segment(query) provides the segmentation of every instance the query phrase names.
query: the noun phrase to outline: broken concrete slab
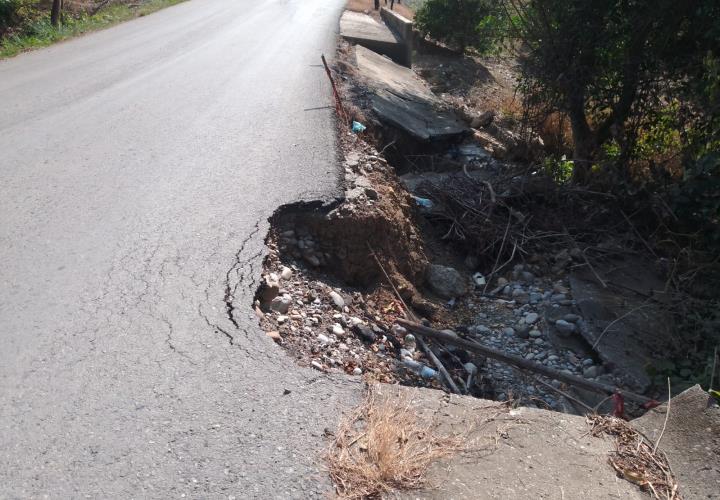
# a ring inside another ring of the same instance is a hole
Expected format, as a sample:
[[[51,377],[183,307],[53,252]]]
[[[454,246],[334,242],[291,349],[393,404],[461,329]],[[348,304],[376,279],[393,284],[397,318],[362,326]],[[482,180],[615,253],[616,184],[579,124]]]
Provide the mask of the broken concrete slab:
[[[440,100],[431,90],[428,85],[410,69],[396,64],[389,59],[358,45],[355,49],[356,61],[360,76],[372,91],[371,100],[372,108],[382,122],[404,131],[416,139],[422,141],[440,141],[455,138],[469,133],[469,129],[452,111],[445,108]]]
[[[625,381],[627,387],[644,394],[652,382],[646,369],[656,360],[665,358],[671,343],[671,319],[666,309],[661,306],[665,297],[663,290],[665,283],[650,266],[636,258],[628,257],[594,265],[594,271],[587,268],[571,274],[569,279],[573,295],[585,321],[580,332],[585,339],[594,349],[609,369]],[[596,273],[602,279],[602,283],[598,280]]]
[[[395,35],[388,27],[365,14],[349,11],[345,11],[342,16],[340,22],[340,35],[345,39],[352,43],[360,45],[376,52],[387,56],[399,64],[409,65],[407,46],[403,40]]]
[[[608,454],[615,448],[612,441],[590,436],[585,418],[531,408],[510,409],[497,402],[447,394],[439,391],[398,386],[383,385],[378,387],[379,394],[392,398],[407,398],[423,423],[437,429],[439,434],[453,434],[467,436],[468,450],[457,456],[439,461],[431,466],[428,475],[428,486],[418,491],[393,493],[387,497],[398,499],[531,499],[582,498],[587,500],[612,498],[637,500],[647,498],[636,486],[618,477],[608,462]]]
[[[658,448],[666,454],[668,461],[679,484],[679,492],[685,500],[717,498],[720,494],[720,407],[714,404],[708,405],[710,395],[697,385],[671,399],[669,416],[666,404],[651,410],[643,416],[632,421],[631,425],[654,443],[660,438]],[[667,416],[667,425],[663,434],[662,430]]]

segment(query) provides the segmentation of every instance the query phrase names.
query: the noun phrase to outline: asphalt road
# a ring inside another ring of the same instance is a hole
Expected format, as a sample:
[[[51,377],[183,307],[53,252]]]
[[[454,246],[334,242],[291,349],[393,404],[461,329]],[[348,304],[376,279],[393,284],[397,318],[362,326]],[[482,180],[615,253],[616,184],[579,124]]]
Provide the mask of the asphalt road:
[[[335,425],[339,411],[357,401],[359,384],[299,368],[260,331],[250,307],[261,264],[268,217],[282,203],[337,196],[339,180],[328,83],[320,65],[320,53],[332,54],[342,0],[193,0],[146,17],[45,49],[0,62],[0,498],[305,498],[322,495],[330,487],[317,456],[325,445],[323,430]],[[225,287],[233,288],[234,326],[225,310]]]

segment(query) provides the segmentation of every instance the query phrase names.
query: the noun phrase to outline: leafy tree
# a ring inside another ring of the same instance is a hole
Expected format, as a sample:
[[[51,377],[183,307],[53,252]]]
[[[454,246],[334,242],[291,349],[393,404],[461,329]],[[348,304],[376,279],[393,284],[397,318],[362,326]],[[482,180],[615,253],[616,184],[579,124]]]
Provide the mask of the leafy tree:
[[[484,21],[490,17],[499,4],[492,0],[427,0],[418,11],[415,16],[416,27],[424,34],[449,45],[457,47],[464,52],[466,48],[471,47],[482,50],[489,47],[489,40],[484,29]]]
[[[720,2],[713,0],[595,0],[580,2],[564,0],[501,0],[507,30],[504,34],[513,41],[522,66],[522,88],[528,108],[546,112],[559,111],[567,115],[571,125],[574,144],[575,176],[578,181],[587,180],[591,167],[602,151],[601,145],[612,142],[619,147],[619,159],[621,163],[637,151],[638,138],[656,122],[661,110],[679,98],[683,109],[678,109],[679,129],[692,122],[713,121],[712,116],[696,106],[707,93],[708,86],[717,85],[717,80],[698,87],[708,58],[716,61],[719,46]]]

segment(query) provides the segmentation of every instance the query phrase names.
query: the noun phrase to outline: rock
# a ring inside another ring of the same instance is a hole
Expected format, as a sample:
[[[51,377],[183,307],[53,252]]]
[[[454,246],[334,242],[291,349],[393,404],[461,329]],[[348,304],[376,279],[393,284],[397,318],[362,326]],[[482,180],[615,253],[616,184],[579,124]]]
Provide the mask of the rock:
[[[345,302],[341,295],[340,294],[334,291],[330,291],[329,296],[336,308],[341,309],[345,306]]]
[[[353,375],[358,376],[362,374],[363,373],[361,368],[357,367],[353,369]]]
[[[561,302],[567,299],[566,295],[562,293],[555,293],[557,294],[553,294],[550,299],[552,303],[553,302]]]
[[[283,324],[288,321],[289,317],[284,315],[279,315],[276,320],[278,324]]]
[[[311,362],[311,366],[316,369],[320,371],[325,371],[325,369],[321,363],[315,360]]]
[[[566,321],[571,323],[575,323],[579,321],[582,319],[580,315],[574,314],[567,314],[562,318]]]
[[[391,326],[391,333],[397,338],[403,338],[407,334],[407,330],[403,327],[399,325],[395,324]]]
[[[450,267],[432,264],[427,268],[426,281],[432,291],[442,298],[451,299],[465,295],[468,290],[468,285],[466,279],[455,269]]]
[[[315,267],[319,267],[321,263],[318,257],[314,253],[308,252],[304,252],[303,255],[304,260],[308,262],[311,266]]]
[[[340,337],[345,335],[345,331],[339,323],[334,323],[330,329],[333,334]]]
[[[527,339],[529,336],[530,326],[523,322],[519,322],[514,328],[516,336],[522,339]]]
[[[508,280],[503,277],[499,277],[497,280],[497,285],[500,286],[504,286],[508,284]]]
[[[282,341],[282,337],[281,337],[279,332],[277,331],[270,331],[265,334],[277,343],[279,343]]]
[[[532,312],[525,314],[524,320],[526,324],[531,325],[535,323],[539,318],[539,314]]]
[[[601,366],[594,365],[586,368],[583,371],[583,377],[588,378],[593,378],[597,377],[603,373],[603,370]]]
[[[287,281],[288,280],[292,278],[293,272],[289,267],[285,266],[284,265],[281,271],[280,278]]]
[[[584,367],[588,367],[593,365],[594,364],[594,360],[590,358],[585,358],[587,359],[582,360],[582,366]]]
[[[376,339],[376,335],[371,327],[368,326],[361,323],[352,326],[353,331],[362,341],[370,343],[374,342]]]
[[[503,333],[508,336],[516,335],[515,334],[516,332],[514,328],[510,327],[507,327],[503,329]]]
[[[292,304],[292,297],[286,294],[280,297],[277,297],[272,300],[270,304],[270,308],[275,311],[281,314],[286,314]]]
[[[268,304],[279,295],[280,288],[278,282],[269,280],[269,277],[266,277],[263,282],[260,292],[260,299],[263,304]]]
[[[529,337],[535,338],[539,338],[543,335],[542,334],[539,330],[534,329],[529,332]]]
[[[469,326],[468,330],[471,334],[478,335],[483,335],[490,334],[491,330],[487,327],[483,325],[474,325],[470,327]]]
[[[535,278],[534,274],[528,271],[522,271],[521,274],[521,278],[525,281],[529,283],[533,282]]]
[[[557,330],[558,335],[565,337],[569,336],[575,332],[576,328],[575,324],[564,320],[565,319],[560,319],[555,322],[555,326]]]
[[[327,344],[331,343],[331,339],[325,335],[324,334],[320,334],[317,336],[317,340],[321,342],[323,344]]]
[[[493,122],[495,115],[494,111],[489,110],[471,118],[470,125],[473,129],[482,128],[489,126]]]

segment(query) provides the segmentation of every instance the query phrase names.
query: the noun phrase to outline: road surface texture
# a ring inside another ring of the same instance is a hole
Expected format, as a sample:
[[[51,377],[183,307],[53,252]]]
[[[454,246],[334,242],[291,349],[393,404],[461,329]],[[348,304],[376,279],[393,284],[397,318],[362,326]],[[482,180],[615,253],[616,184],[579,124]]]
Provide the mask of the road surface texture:
[[[147,17],[0,63],[0,498],[304,498],[321,496],[331,487],[319,459],[325,427],[334,428],[339,412],[357,401],[360,384],[300,368],[262,333],[249,307],[259,275],[269,217],[278,206],[301,199],[332,198],[340,191],[328,82],[319,64],[321,53],[332,54],[343,0],[192,0]]]

